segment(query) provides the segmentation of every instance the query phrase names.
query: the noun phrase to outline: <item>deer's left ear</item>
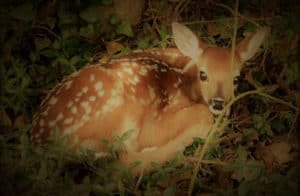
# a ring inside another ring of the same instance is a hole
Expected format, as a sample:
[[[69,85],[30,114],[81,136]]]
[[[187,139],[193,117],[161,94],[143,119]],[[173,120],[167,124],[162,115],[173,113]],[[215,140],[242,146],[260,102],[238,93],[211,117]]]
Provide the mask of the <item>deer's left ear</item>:
[[[190,29],[183,25],[176,22],[173,22],[172,25],[172,31],[174,40],[177,47],[183,54],[191,58],[197,63],[199,60],[203,52],[204,48],[204,43],[202,44],[201,45],[202,41],[198,39],[198,38]]]
[[[237,51],[239,55],[242,62],[244,62],[248,60],[253,57],[260,47],[264,41],[268,31],[268,28],[262,28],[257,31],[257,32],[241,41],[238,45],[237,47]]]

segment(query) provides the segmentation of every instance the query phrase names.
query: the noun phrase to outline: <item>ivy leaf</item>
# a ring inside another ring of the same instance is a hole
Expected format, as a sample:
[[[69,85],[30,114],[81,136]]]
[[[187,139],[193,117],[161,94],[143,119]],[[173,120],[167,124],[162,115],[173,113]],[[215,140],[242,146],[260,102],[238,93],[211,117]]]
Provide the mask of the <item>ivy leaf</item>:
[[[56,19],[52,17],[47,17],[46,20],[46,22],[50,29],[53,29],[54,28],[56,23]]]
[[[285,127],[284,122],[279,119],[275,119],[271,122],[271,126],[272,130],[277,131],[275,132],[280,133],[284,131],[285,129]]]
[[[259,129],[263,127],[265,120],[262,116],[255,114],[252,116],[253,124],[254,122],[254,127],[257,129]]]
[[[35,48],[39,51],[43,49],[48,47],[51,43],[50,39],[46,37],[42,37],[44,38],[35,38],[34,42],[35,46]]]
[[[103,5],[113,5],[113,0],[102,0],[101,3]]]
[[[89,7],[85,9],[80,13],[80,17],[84,20],[89,23],[94,23],[100,20],[100,14],[98,13],[97,6],[92,6],[94,7]]]
[[[285,75],[285,80],[288,85],[289,85],[300,79],[300,64],[297,62],[293,62],[295,63],[292,63],[290,67],[287,71]]]
[[[173,185],[169,186],[168,185],[167,189],[165,189],[164,193],[163,191],[163,196],[171,196],[175,195],[175,186]]]
[[[91,38],[93,37],[95,33],[94,28],[92,24],[90,24],[84,27],[81,27],[80,30],[80,35],[87,38]]]
[[[74,12],[71,12],[69,3],[71,3],[66,1],[61,1],[60,6],[58,11],[59,23],[61,25],[66,25],[75,24],[75,22],[76,22],[78,18],[77,15],[76,16]]]
[[[47,57],[54,58],[56,58],[61,55],[60,54],[58,51],[50,49],[44,49],[46,50],[42,50],[40,53],[40,55]]]
[[[118,34],[122,34],[127,36],[129,37],[133,37],[133,33],[132,29],[131,24],[128,20],[125,20],[121,22],[121,24],[116,27],[116,31]]]
[[[25,3],[27,4],[23,4],[15,8],[11,11],[10,15],[15,18],[26,22],[29,22],[33,20],[36,14],[36,10],[34,8],[32,3]]]
[[[115,13],[113,13],[110,17],[109,21],[111,25],[119,25],[121,22],[119,15]]]

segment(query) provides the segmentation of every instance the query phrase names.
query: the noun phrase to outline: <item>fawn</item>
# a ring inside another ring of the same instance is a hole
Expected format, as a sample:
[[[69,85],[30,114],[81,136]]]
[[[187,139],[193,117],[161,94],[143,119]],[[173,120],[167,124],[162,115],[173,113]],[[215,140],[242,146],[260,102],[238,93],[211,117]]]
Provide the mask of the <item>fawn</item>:
[[[127,131],[132,130],[129,138],[125,141],[126,151],[120,151],[120,161],[127,164],[140,160],[143,164],[139,167],[149,169],[151,162],[163,163],[173,158],[192,142],[194,137],[205,138],[213,123],[214,115],[219,115],[233,95],[243,63],[255,55],[265,37],[267,31],[263,28],[242,41],[237,45],[232,66],[230,49],[210,46],[200,39],[187,27],[178,23],[172,23],[173,37],[177,48],[153,49],[142,51],[135,51],[121,58],[112,60],[104,64],[94,64],[83,68],[77,72],[70,75],[54,88],[42,102],[39,110],[34,117],[31,138],[32,142],[39,144],[45,142],[55,128],[63,135],[67,135],[72,142],[87,148],[95,149],[99,153],[107,151],[103,145],[103,140],[114,141],[113,133],[120,135]]]

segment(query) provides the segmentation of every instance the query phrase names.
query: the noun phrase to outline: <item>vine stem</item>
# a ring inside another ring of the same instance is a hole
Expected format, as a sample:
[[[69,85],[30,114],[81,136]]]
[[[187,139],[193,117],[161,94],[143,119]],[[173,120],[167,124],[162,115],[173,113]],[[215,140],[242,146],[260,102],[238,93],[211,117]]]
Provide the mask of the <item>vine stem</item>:
[[[222,129],[221,123],[227,122],[226,121],[226,114],[234,103],[239,100],[247,96],[256,94],[287,106],[297,111],[298,111],[298,108],[290,103],[284,101],[280,99],[267,94],[263,92],[267,87],[265,88],[261,88],[243,93],[237,96],[230,101],[225,107],[221,114],[215,119],[215,123],[212,126],[209,132],[202,148],[199,146],[196,151],[196,157],[197,161],[195,161],[195,165],[193,170],[193,174],[191,180],[188,192],[188,195],[192,196],[192,193],[197,174],[199,171],[201,165],[199,164],[204,163],[208,161],[203,161],[204,156],[207,151],[209,144],[210,144],[213,137],[218,130]]]
[[[209,132],[202,149],[199,146],[196,151],[196,156],[197,156],[199,152],[199,161],[196,162],[193,171],[191,180],[188,191],[188,195],[191,196],[193,191],[195,180],[198,173],[201,165],[200,164],[203,159],[205,153],[207,149],[212,137],[217,130],[217,129],[230,107],[234,102],[233,101],[237,99],[233,99],[225,108],[222,112],[217,118],[210,131]],[[236,0],[235,3],[234,13],[231,8],[229,9],[234,16],[234,29],[232,41],[230,69],[231,70],[230,74],[232,73],[232,69],[234,61],[235,54],[237,30],[238,22],[238,14],[239,0]]]

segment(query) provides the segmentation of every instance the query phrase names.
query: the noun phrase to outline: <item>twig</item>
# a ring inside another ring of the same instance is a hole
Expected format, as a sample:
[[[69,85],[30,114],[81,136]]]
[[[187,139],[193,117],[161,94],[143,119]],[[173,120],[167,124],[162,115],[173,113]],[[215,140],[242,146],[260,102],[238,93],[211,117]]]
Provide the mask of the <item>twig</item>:
[[[224,166],[229,165],[227,164],[229,163],[218,160],[201,160],[201,163],[205,164],[209,164],[220,165]],[[187,160],[193,162],[198,162],[199,160],[198,158],[192,157],[188,157]]]
[[[199,171],[201,160],[202,162],[205,153],[207,150],[209,142],[210,144],[211,139],[215,132],[217,132],[218,129],[221,122],[223,122],[222,126],[223,124],[224,126],[224,117],[227,112],[229,109],[228,104],[225,109],[220,116],[219,116],[209,132],[202,149],[199,155],[199,161],[195,164],[191,180],[188,191],[188,195],[191,196],[193,190],[196,177]],[[229,8],[233,14],[234,16],[234,31],[232,40],[231,57],[231,63],[230,65],[231,69],[231,73],[234,62],[235,52],[236,41],[238,21],[237,18],[238,14],[239,0],[236,0],[235,3],[235,8],[234,13],[231,8]],[[199,146],[198,149],[195,151],[198,153],[200,148]]]
[[[216,1],[210,0],[210,2],[220,7],[222,7],[228,10],[234,15],[235,15],[235,10],[234,10],[228,6],[224,4],[215,2]],[[237,16],[238,16],[243,19],[247,21],[252,23],[257,26],[260,26],[258,23],[251,19],[237,12]]]
[[[230,21],[236,19],[233,17],[225,17],[227,18],[222,18],[210,20],[199,20],[188,22],[183,22],[183,24],[190,25],[204,23],[212,23],[226,21]],[[255,18],[251,18],[252,21],[261,21],[272,20],[280,17],[278,16],[274,17],[263,17]],[[237,20],[244,20],[246,19],[240,18]]]
[[[198,161],[194,167],[193,173],[189,189],[189,195],[192,195],[193,188],[197,173],[199,172],[200,165],[203,159],[205,152],[207,152],[208,146],[210,143],[214,134],[218,131],[221,124],[223,122],[227,112],[233,104],[234,103],[240,99],[241,99],[249,95],[253,95],[256,94],[267,98],[273,101],[280,103],[289,107],[293,109],[297,110],[297,107],[293,105],[278,98],[276,98],[263,92],[266,88],[262,88],[250,91],[241,94],[237,96],[233,99],[227,104],[222,112],[217,118],[215,122],[211,128],[208,134],[204,144],[202,148],[200,146],[195,152],[199,152],[201,148],[201,151],[198,156]]]
[[[31,28],[34,28],[44,30],[46,31],[57,39],[60,39],[60,37],[54,32],[50,29],[46,27],[39,25],[35,25]]]

